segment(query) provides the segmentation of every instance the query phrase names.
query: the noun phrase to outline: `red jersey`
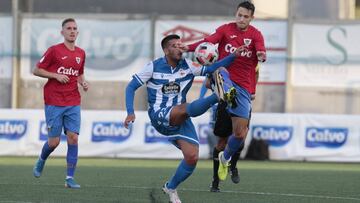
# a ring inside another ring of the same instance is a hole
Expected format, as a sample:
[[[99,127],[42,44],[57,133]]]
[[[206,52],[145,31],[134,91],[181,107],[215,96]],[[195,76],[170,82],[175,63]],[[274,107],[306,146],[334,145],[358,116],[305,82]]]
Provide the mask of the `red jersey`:
[[[80,94],[78,88],[78,81],[77,83],[78,76],[82,75],[84,71],[85,57],[85,51],[76,46],[74,51],[69,50],[64,43],[60,43],[49,48],[37,64],[37,67],[45,70],[50,72],[67,75],[70,79],[68,83],[64,84],[60,83],[55,79],[48,79],[48,80],[44,87],[44,100],[46,105],[65,106],[69,106],[80,105],[81,99]]]
[[[246,44],[246,48],[241,54],[241,56],[236,58],[230,65],[227,69],[230,75],[230,79],[237,84],[242,87],[249,91],[249,93],[254,94],[255,92],[256,83],[255,76],[256,76],[255,72],[258,62],[256,54],[257,51],[265,51],[264,39],[260,31],[253,26],[249,25],[247,31],[242,31],[237,27],[236,23],[232,22],[234,23],[225,24],[216,29],[216,32],[205,38],[202,41],[189,45],[189,51],[194,51],[197,46],[202,42],[206,41],[214,44],[218,43],[219,59],[221,59],[234,52],[239,47]]]

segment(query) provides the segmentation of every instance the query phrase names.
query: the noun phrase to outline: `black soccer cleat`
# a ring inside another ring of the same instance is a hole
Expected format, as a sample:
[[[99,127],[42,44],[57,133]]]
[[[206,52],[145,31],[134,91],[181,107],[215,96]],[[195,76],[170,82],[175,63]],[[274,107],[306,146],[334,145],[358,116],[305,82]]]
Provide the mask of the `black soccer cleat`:
[[[230,169],[230,173],[231,179],[233,183],[238,184],[240,181],[240,177],[238,171],[238,169],[236,168],[232,169]]]
[[[220,192],[219,185],[219,180],[213,179],[212,184],[211,182],[210,192]]]

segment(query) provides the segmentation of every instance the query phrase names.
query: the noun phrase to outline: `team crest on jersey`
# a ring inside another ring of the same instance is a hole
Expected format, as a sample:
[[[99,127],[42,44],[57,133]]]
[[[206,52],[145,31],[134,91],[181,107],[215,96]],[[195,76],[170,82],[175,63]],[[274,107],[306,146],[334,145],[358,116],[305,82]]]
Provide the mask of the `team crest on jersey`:
[[[243,39],[245,46],[249,46],[251,44],[252,40],[248,38],[245,38]]]
[[[186,70],[181,69],[179,70],[180,76],[184,76],[186,74],[185,71]]]
[[[81,61],[81,58],[80,57],[76,57],[76,61],[79,65]]]

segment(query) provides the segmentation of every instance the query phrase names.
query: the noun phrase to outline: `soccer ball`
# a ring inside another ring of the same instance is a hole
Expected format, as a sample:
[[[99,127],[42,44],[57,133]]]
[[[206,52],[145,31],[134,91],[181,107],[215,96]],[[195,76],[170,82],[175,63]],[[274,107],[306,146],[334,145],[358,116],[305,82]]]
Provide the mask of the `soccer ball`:
[[[200,44],[199,44],[195,50],[194,54],[195,56],[195,60],[202,65],[210,65],[217,61],[219,54],[216,46],[213,44],[209,42],[204,42]]]

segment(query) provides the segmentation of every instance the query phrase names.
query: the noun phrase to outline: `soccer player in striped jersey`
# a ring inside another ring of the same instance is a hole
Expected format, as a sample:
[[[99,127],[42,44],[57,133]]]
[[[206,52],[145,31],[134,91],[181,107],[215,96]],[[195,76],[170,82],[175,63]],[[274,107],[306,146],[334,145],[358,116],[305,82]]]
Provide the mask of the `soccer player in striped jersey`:
[[[163,191],[168,194],[171,202],[177,203],[181,202],[178,196],[176,189],[180,183],[187,179],[193,172],[198,161],[199,143],[195,129],[190,117],[195,117],[200,115],[207,111],[212,105],[218,102],[218,97],[214,94],[210,96],[187,103],[186,98],[187,93],[191,86],[195,76],[203,76],[214,71],[220,67],[227,67],[240,54],[240,50],[233,53],[209,66],[202,66],[181,57],[183,52],[180,48],[181,42],[179,35],[168,35],[162,39],[161,45],[165,56],[150,62],[138,73],[134,74],[132,79],[126,89],[126,100],[127,116],[124,122],[126,128],[131,123],[135,121],[135,115],[133,105],[135,90],[146,83],[147,88],[149,108],[148,113],[152,124],[158,132],[168,137],[173,144],[182,151],[184,158],[180,163],[173,177],[164,184]]]

